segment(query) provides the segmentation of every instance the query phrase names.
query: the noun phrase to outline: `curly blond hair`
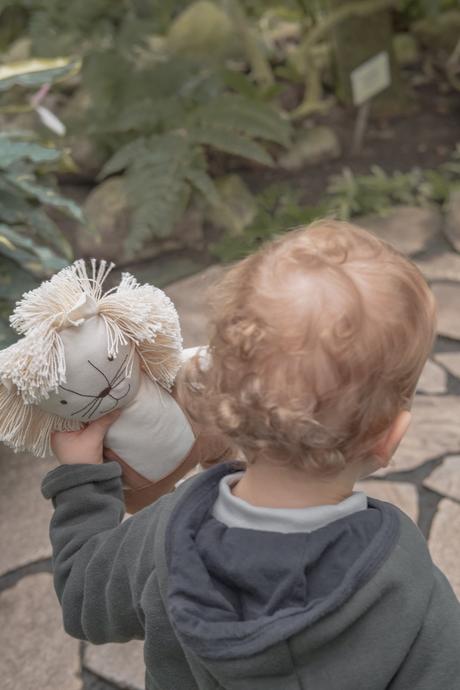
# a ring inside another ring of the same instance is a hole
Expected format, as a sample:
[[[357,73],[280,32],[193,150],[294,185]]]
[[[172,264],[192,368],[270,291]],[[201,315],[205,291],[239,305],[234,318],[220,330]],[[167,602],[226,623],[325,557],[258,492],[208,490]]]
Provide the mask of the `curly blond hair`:
[[[213,311],[208,363],[197,355],[183,371],[178,382],[180,394],[192,416],[206,421],[240,448],[248,462],[262,456],[309,470],[311,474],[336,475],[347,464],[372,455],[372,451],[399,411],[410,406],[418,378],[431,349],[435,332],[435,304],[431,291],[417,267],[394,248],[361,228],[340,221],[324,220],[283,235],[231,268],[211,297]]]

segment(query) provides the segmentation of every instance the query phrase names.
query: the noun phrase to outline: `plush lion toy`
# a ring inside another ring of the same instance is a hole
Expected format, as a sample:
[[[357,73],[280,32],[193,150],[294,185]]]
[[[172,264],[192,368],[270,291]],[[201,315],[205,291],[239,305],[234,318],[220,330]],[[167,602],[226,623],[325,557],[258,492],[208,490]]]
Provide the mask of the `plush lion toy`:
[[[25,449],[40,457],[50,453],[50,432],[61,430],[75,430],[116,408],[122,408],[122,413],[109,430],[105,439],[105,460],[117,460],[122,466],[126,507],[129,512],[135,512],[173,488],[176,482],[199,463],[206,465],[223,457],[229,448],[219,436],[204,434],[192,423],[176,398],[174,380],[188,353],[182,349],[179,320],[173,304],[163,291],[147,284],[142,286],[130,275],[125,273],[117,287],[104,293],[102,286],[113,265],[92,260],[90,276],[84,261],[79,260],[24,296],[10,318],[11,325],[24,337],[0,353],[0,440],[17,451]]]

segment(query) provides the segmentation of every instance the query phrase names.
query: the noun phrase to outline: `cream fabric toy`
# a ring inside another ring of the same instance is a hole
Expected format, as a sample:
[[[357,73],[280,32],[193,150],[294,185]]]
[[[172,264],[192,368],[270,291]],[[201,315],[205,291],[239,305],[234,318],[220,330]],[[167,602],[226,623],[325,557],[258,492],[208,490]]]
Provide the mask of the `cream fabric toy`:
[[[50,434],[56,430],[74,430],[118,407],[122,408],[122,413],[109,430],[105,440],[105,459],[115,459],[123,466],[126,508],[132,513],[174,488],[175,483],[199,463],[206,465],[224,456],[229,448],[220,437],[205,435],[190,421],[175,396],[174,380],[189,351],[183,351],[179,321],[174,305],[163,291],[150,285],[140,285],[130,274],[123,274],[119,286],[104,293],[102,286],[113,265],[92,260],[89,275],[85,262],[80,260],[60,272],[36,289],[24,295],[10,319],[12,325],[24,338],[0,352],[0,440],[16,450],[27,450],[40,457],[50,453]]]

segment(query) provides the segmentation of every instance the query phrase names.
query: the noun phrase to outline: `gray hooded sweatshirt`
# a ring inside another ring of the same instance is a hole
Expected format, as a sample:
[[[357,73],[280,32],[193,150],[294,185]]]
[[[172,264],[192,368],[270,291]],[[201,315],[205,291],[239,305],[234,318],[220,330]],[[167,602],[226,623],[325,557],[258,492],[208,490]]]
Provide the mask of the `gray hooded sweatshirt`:
[[[176,491],[122,522],[124,510],[119,465],[113,464],[60,466],[46,476],[41,487],[45,498],[52,498],[55,509],[51,524],[55,588],[62,607],[64,626],[69,635],[97,644],[143,639],[147,690],[460,690],[460,605],[446,578],[431,560],[424,537],[411,520],[391,504],[369,498],[367,509],[348,515],[310,533],[280,533],[226,526],[211,515],[221,477],[242,468],[235,464],[220,465],[183,483]]]

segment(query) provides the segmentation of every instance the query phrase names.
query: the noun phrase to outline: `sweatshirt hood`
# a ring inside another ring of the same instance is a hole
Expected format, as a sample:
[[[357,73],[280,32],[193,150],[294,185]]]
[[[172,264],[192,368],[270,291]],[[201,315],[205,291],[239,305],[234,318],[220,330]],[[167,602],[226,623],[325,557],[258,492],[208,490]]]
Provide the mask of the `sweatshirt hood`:
[[[368,509],[346,516],[310,533],[281,534],[272,532],[228,527],[214,518],[211,511],[217,496],[220,478],[231,472],[242,471],[237,463],[220,465],[194,478],[185,489],[170,518],[166,532],[166,553],[169,575],[167,604],[170,618],[178,636],[186,646],[199,656],[211,660],[230,660],[251,656],[306,630],[311,630],[322,620],[341,610],[346,602],[351,601],[382,567],[395,548],[400,534],[400,511],[389,503],[368,498]],[[413,567],[423,567],[422,561],[430,558],[420,543]],[[376,599],[382,596],[383,590],[372,595]],[[358,618],[364,611],[355,612]],[[373,604],[367,601],[366,608]]]

